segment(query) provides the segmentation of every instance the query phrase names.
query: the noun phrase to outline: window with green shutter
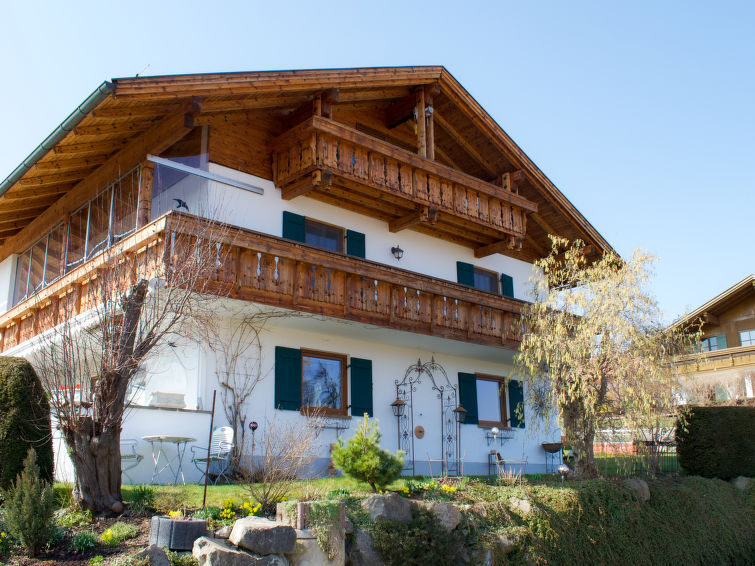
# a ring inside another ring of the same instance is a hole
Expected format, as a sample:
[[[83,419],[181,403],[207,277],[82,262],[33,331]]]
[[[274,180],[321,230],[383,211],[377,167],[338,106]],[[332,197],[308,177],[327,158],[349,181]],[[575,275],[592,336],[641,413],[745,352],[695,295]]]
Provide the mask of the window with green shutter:
[[[302,359],[302,355],[300,350],[278,346],[275,347],[275,383],[274,404],[275,408],[285,410],[301,410]]]
[[[474,287],[474,266],[471,264],[459,261],[457,261],[457,279],[458,283]]]
[[[458,372],[459,398],[459,402],[463,408],[467,411],[465,422],[467,424],[478,424],[477,382],[475,374]]]
[[[373,395],[372,364],[372,360],[361,359],[351,357],[351,415],[361,417],[366,413],[371,417],[373,416]]]
[[[516,380],[509,380],[508,385],[508,391],[510,414],[510,426],[513,428],[525,428],[524,404],[523,385],[522,381]]]
[[[284,238],[300,242],[305,242],[306,235],[305,228],[305,217],[297,214],[285,211],[283,213],[283,225],[282,234]]]
[[[514,291],[513,278],[507,274],[501,273],[501,287],[502,295],[508,297],[514,297]]]
[[[346,244],[347,254],[350,255],[361,258],[365,258],[365,234],[351,230],[346,230]]]

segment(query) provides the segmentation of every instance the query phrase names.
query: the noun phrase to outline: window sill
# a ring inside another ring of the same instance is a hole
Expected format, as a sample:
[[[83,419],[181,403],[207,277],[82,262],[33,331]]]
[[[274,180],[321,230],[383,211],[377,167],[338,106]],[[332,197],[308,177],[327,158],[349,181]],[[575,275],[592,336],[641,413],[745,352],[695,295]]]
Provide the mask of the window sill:
[[[478,427],[484,429],[492,429],[494,426],[500,430],[513,430],[513,428],[509,426],[502,422],[488,421],[478,421]]]
[[[349,419],[353,418],[348,413],[342,410],[319,407],[302,407],[300,411],[301,415],[309,417],[312,416],[320,416],[330,418]]]

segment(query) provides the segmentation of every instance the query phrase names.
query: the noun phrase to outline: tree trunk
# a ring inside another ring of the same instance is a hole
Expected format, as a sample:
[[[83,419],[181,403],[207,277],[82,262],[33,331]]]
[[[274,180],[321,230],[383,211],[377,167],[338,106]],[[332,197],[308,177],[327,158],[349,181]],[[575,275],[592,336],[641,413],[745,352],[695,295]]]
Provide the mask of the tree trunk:
[[[598,476],[598,472],[594,459],[594,449],[593,445],[595,434],[595,426],[589,419],[581,418],[584,413],[580,402],[575,401],[561,407],[565,435],[568,443],[572,446],[574,453],[574,472],[576,477],[585,477],[590,478]]]
[[[97,515],[120,514],[123,510],[121,491],[120,430],[96,433],[96,425],[69,432],[65,436],[75,473],[74,498],[81,507]]]

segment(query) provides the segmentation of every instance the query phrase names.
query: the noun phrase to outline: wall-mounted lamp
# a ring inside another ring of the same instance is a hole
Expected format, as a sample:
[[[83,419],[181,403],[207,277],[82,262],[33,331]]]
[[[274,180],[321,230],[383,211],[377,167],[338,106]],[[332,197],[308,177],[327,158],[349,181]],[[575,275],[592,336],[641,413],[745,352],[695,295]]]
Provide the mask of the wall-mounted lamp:
[[[460,405],[453,410],[453,412],[455,415],[455,419],[457,423],[462,424],[466,421],[467,410]]]
[[[397,245],[397,246],[391,248],[391,252],[395,258],[397,260],[401,260],[404,254],[404,250],[400,248],[401,247]]]

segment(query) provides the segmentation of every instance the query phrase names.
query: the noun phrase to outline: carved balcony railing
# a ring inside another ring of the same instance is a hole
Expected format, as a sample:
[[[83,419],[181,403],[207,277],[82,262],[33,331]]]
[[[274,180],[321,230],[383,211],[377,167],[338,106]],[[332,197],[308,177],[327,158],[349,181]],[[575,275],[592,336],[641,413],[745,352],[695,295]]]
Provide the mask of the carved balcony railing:
[[[520,317],[522,301],[493,294],[451,282],[239,228],[225,228],[218,231],[218,266],[203,289],[221,296],[423,334],[512,349],[518,347],[521,332]],[[97,275],[98,259],[94,258],[12,309],[0,317],[1,347],[5,351],[51,328],[62,321],[64,316],[74,316],[91,309],[96,298],[85,287]],[[164,247],[174,240],[170,235],[208,233],[201,226],[212,221],[174,212],[170,212],[141,229],[113,248],[113,253],[136,254],[138,271],[133,277],[146,278],[163,277],[172,262],[183,261],[176,247],[172,254]],[[74,310],[61,310],[62,299],[74,294]]]
[[[537,211],[537,205],[520,195],[418,155],[325,118],[313,117],[277,138],[272,145],[274,182],[282,191],[283,199],[290,199],[306,193],[333,201],[341,201],[344,205],[388,221],[393,231],[420,224],[436,228],[441,232],[467,239],[474,245],[488,245],[497,240],[521,241],[525,236],[527,215]]]

